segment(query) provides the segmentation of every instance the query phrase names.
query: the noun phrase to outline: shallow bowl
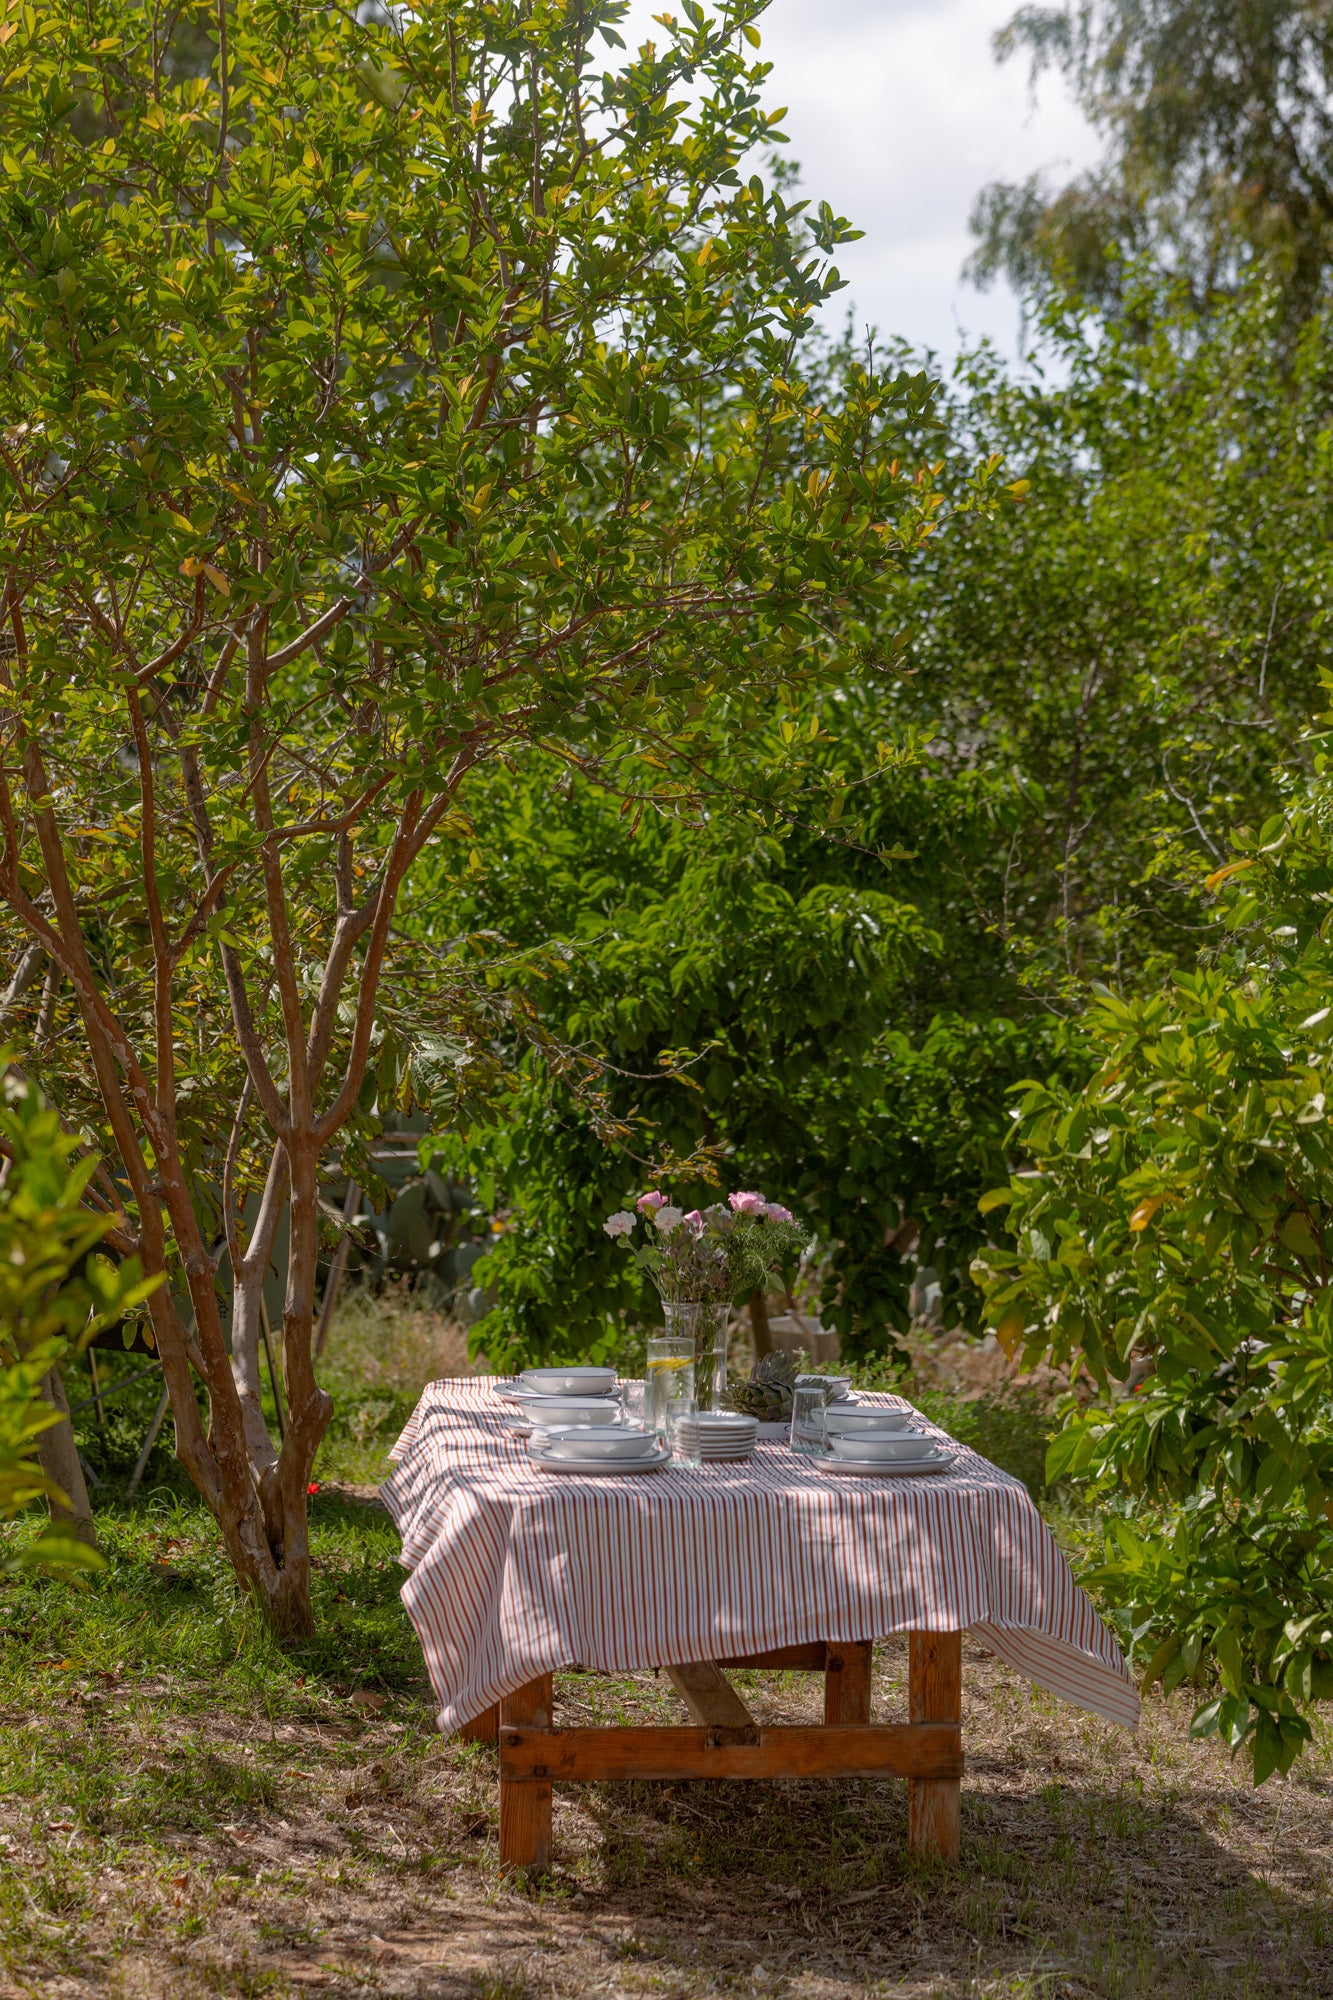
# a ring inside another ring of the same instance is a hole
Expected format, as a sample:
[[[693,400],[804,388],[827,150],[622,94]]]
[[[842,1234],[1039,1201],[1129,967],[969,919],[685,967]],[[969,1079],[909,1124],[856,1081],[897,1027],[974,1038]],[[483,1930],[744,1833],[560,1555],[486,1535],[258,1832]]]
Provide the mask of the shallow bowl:
[[[910,1414],[904,1411],[866,1405],[826,1406],[824,1413],[825,1426],[830,1435],[835,1433],[862,1436],[909,1432],[911,1428]]]
[[[830,1433],[828,1441],[834,1453],[843,1458],[883,1462],[906,1462],[933,1456],[938,1448],[935,1439],[918,1434],[890,1437],[858,1433]]]
[[[540,1395],[608,1396],[616,1386],[616,1371],[611,1367],[584,1365],[572,1365],[565,1367],[532,1368],[523,1371],[518,1379],[526,1387]]]
[[[651,1454],[659,1448],[656,1434],[619,1428],[609,1431],[603,1428],[581,1427],[577,1429],[565,1428],[550,1434],[547,1449],[551,1455],[564,1459],[614,1460],[636,1458]]]
[[[584,1426],[589,1425],[605,1426],[617,1424],[621,1416],[620,1403],[611,1399],[570,1395],[544,1395],[531,1394],[523,1397],[521,1406],[530,1419],[545,1428],[564,1424]]]

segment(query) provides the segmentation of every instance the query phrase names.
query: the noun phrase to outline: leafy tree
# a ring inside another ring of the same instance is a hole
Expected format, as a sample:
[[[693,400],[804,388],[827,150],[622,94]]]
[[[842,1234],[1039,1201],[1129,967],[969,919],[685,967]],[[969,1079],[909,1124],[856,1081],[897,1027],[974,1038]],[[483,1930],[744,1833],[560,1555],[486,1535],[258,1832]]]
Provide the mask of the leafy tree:
[[[677,801],[734,706],[761,710],[870,649],[888,577],[929,526],[937,496],[899,443],[930,399],[924,377],[859,370],[836,410],[806,395],[795,363],[813,311],[839,282],[827,256],[847,229],[826,207],[809,214],[741,162],[773,141],[749,0],[712,18],[694,6],[614,71],[597,67],[623,6],[438,5],[370,20],[309,0],[244,0],[162,16],[132,0],[9,11],[0,49],[0,488],[4,621],[0,892],[18,940],[39,942],[64,984],[30,1058],[116,1160],[114,1242],[172,1279],[147,1300],[184,1464],[218,1520],[236,1572],[283,1632],[310,1625],[306,1483],[331,1407],[311,1363],[321,1185],[334,1148],[359,1179],[379,1106],[468,1107],[491,1086],[492,989],[466,952],[432,949],[394,928],[401,885],[426,852],[485,866],[467,810],[475,774],[529,746],[615,774],[623,794]],[[262,1285],[283,1206],[291,1216],[281,1343],[289,1417],[281,1450],[264,1421],[257,1360]],[[228,1341],[218,1271],[225,1255],[234,1299]]]
[[[1118,311],[1124,306],[1123,266],[1143,254],[1188,280],[1199,304],[1256,260],[1282,283],[1291,322],[1298,324],[1321,291],[1333,247],[1333,22],[1316,0],[1065,0],[1065,5],[1022,5],[994,40],[1000,60],[1026,53],[1034,80],[1048,67],[1058,70],[1107,148],[1101,164],[1058,189],[1039,173],[1023,183],[993,183],[979,197],[972,224],[980,240],[969,270],[983,284],[1004,272],[1025,297],[1072,285],[1082,296]]]
[[[977,964],[983,1009],[1022,1010],[1024,994],[1062,1013],[1082,1005],[1082,980],[1098,976],[1124,991],[1157,979],[1159,965],[1193,961],[1199,938],[1195,887],[1227,855],[1230,826],[1269,816],[1279,799],[1278,763],[1300,751],[1304,723],[1318,702],[1329,598],[1333,497],[1326,420],[1333,356],[1327,316],[1312,319],[1293,351],[1282,352],[1280,303],[1258,281],[1205,317],[1173,285],[1146,279],[1136,292],[1135,326],[1053,306],[1044,326],[1049,374],[1017,380],[986,353],[969,359],[942,410],[946,497],[953,466],[996,453],[1024,496],[991,519],[945,506],[941,526],[906,578],[896,616],[910,636],[902,677],[883,691],[876,733],[926,746],[919,777],[902,789],[913,808],[895,837],[926,864],[896,867],[893,884],[946,940],[945,958]]]
[[[964,804],[947,785],[929,783],[878,735],[877,699],[852,686],[778,717],[707,767],[708,812],[646,812],[637,825],[615,796],[573,771],[554,790],[542,763],[492,774],[471,800],[484,866],[462,890],[419,869],[404,906],[404,922],[483,938],[488,964],[523,990],[542,1032],[515,1061],[513,1091],[466,1133],[427,1142],[473,1179],[484,1205],[508,1211],[482,1279],[496,1290],[496,1306],[476,1332],[490,1357],[520,1358],[618,1340],[621,1317],[649,1318],[656,1304],[600,1226],[658,1163],[688,1204],[714,1199],[717,1184],[760,1187],[792,1207],[819,1239],[823,1314],[854,1346],[875,1347],[904,1316],[913,1250],[948,1271],[965,1266],[980,1241],[974,1198],[1002,1167],[1009,1126],[1005,1086],[1052,1043],[1048,1025],[1012,1021],[984,987],[1003,975],[999,948],[984,938],[942,940],[928,921],[952,890],[940,871],[953,865],[936,823],[952,798],[954,841],[964,839]],[[774,789],[784,812],[762,817]],[[496,937],[512,954],[503,975]]]
[[[1123,1610],[1148,1682],[1221,1679],[1222,1693],[1202,1702],[1192,1726],[1252,1755],[1256,1783],[1290,1766],[1310,1738],[1309,1706],[1333,1698],[1333,1182],[1329,897],[1333,882],[1333,792],[1322,750],[1315,779],[1284,814],[1234,836],[1234,857],[1209,878],[1219,897],[1212,959],[1155,993],[1124,1001],[1104,989],[1086,1024],[1097,1071],[1083,1092],[1030,1084],[1020,1102],[1017,1136],[1029,1165],[982,1203],[1004,1215],[1016,1247],[989,1249],[976,1265],[1003,1346],[1030,1361],[1046,1353],[1088,1371],[1102,1395],[1085,1413],[1072,1407],[1048,1454],[1048,1477],[1087,1480],[1095,1493],[1141,1495],[1113,1524],[1096,1582]]]

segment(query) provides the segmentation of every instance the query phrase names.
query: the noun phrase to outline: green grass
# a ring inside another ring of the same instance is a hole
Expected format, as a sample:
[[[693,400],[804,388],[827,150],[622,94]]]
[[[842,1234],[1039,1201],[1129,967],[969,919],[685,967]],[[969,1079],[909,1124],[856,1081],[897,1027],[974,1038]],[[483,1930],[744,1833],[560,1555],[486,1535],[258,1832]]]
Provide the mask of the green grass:
[[[332,1493],[310,1499],[315,1637],[281,1647],[237,1588],[210,1516],[194,1497],[160,1488],[141,1500],[99,1509],[97,1530],[109,1567],[81,1585],[22,1573],[0,1580],[0,1703],[18,1705],[70,1687],[150,1679],[168,1691],[175,1711],[253,1711],[257,1703],[274,1717],[308,1710],[313,1702],[359,1690],[420,1695],[425,1683],[420,1653],[397,1596],[403,1580],[396,1533],[382,1508]],[[6,1542],[19,1543],[33,1532],[22,1522],[3,1532]]]

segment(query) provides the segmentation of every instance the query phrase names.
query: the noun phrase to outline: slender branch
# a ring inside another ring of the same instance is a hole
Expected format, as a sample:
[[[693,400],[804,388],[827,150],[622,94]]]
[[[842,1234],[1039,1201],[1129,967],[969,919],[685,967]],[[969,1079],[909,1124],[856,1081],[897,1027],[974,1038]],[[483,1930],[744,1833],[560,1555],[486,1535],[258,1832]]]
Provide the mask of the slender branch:
[[[145,896],[153,952],[157,1106],[172,1131],[175,1127],[174,1029],[172,1017],[172,977],[174,961],[162,911],[157,873],[156,846],[156,798],[152,756],[138,692],[130,689],[127,701],[140,772],[140,847]]]
[[[312,645],[316,645],[356,607],[356,599],[341,599],[296,638],[267,657],[266,666],[270,669],[280,669],[290,664]]]

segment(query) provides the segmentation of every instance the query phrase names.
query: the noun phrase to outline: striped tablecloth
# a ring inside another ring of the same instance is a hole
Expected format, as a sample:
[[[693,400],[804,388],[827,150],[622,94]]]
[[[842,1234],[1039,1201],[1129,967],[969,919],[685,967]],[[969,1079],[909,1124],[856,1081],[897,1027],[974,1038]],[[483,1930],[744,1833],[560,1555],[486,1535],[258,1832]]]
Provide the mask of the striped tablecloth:
[[[952,1472],[928,1478],[848,1478],[821,1473],[779,1444],[761,1444],[752,1460],[619,1478],[550,1475],[528,1463],[526,1445],[498,1422],[491,1376],[430,1383],[391,1455],[396,1467],[382,1491],[402,1536],[403,1600],[420,1638],[444,1731],[450,1731],[540,1674],[576,1663],[610,1672],[710,1659],[812,1641],[874,1639],[907,1629],[971,1631],[1024,1676],[1063,1699],[1133,1728],[1139,1700],[1115,1640],[1078,1587],[1024,1485],[961,1446]]]

